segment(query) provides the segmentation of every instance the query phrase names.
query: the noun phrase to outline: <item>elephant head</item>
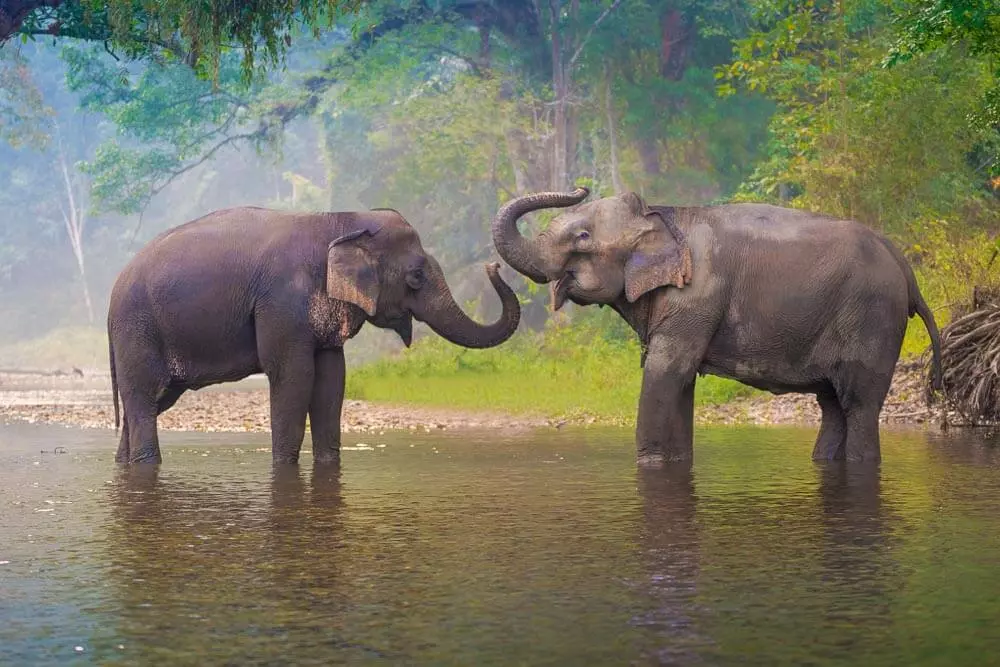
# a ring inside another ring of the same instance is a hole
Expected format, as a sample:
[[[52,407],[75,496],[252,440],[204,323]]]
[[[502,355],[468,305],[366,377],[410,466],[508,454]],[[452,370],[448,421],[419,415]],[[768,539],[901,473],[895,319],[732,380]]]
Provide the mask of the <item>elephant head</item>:
[[[690,281],[691,267],[690,252],[683,234],[674,222],[671,208],[649,208],[639,195],[631,192],[586,203],[570,209],[556,218],[535,239],[526,239],[517,231],[516,220],[529,211],[552,207],[570,207],[580,203],[590,192],[585,188],[579,188],[573,194],[541,193],[518,198],[505,205],[495,217],[492,229],[494,242],[501,257],[516,270],[538,283],[557,281],[553,291],[554,305],[557,310],[569,299],[580,304],[613,304],[624,295],[629,304],[655,288],[670,285],[681,287]]]
[[[352,305],[364,313],[363,317],[376,326],[395,330],[408,347],[412,339],[412,319],[427,323],[434,331],[451,342],[469,348],[489,348],[503,343],[516,331],[520,317],[520,307],[516,296],[499,276],[499,263],[486,265],[487,274],[502,303],[502,314],[495,324],[482,325],[469,318],[455,302],[438,262],[424,250],[417,232],[395,211],[382,209],[366,213],[350,214],[349,231],[330,242],[327,252],[327,293],[329,297]]]

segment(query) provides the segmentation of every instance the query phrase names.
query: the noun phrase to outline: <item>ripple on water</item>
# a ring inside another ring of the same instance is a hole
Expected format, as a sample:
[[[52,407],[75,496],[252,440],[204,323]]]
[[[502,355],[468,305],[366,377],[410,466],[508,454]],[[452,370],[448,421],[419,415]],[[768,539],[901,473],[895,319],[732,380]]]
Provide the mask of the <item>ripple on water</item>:
[[[995,622],[1000,616],[1000,457],[997,446],[976,435],[943,436],[919,431],[885,432],[882,467],[815,464],[809,460],[813,429],[716,428],[699,430],[692,469],[641,472],[634,467],[630,431],[577,429],[471,441],[458,434],[390,435],[362,443],[348,440],[340,470],[305,464],[272,469],[266,436],[164,434],[164,464],[159,470],[115,469],[109,435],[24,425],[0,429],[0,655],[10,664],[265,664],[292,658],[301,665],[380,661],[396,663],[705,664],[983,664],[1000,651]]]

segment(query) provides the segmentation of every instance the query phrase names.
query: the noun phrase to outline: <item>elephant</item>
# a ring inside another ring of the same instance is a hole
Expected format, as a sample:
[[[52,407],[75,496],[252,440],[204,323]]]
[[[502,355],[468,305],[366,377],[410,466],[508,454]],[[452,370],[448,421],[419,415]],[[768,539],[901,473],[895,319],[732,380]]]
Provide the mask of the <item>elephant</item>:
[[[439,263],[422,248],[420,237],[400,213],[388,208],[363,212],[302,213],[243,206],[216,211],[162,233],[141,249],[119,274],[112,290],[108,315],[110,364],[116,428],[122,424],[117,463],[162,463],[157,432],[157,416],[170,408],[185,391],[265,373],[269,386],[272,456],[274,463],[297,463],[308,413],[315,462],[339,461],[340,423],[345,384],[344,344],[367,322],[395,331],[409,347],[414,317],[451,342],[469,348],[489,348],[503,343],[516,331],[520,317],[519,299],[499,275],[499,263],[487,264],[486,272],[502,303],[502,313],[495,323],[482,325],[469,318],[454,301]],[[124,414],[119,416],[119,394]]]
[[[694,387],[698,375],[723,376],[771,393],[814,393],[823,417],[812,455],[816,460],[880,461],[879,419],[910,316],[919,315],[930,335],[933,353],[932,387],[941,388],[940,344],[937,326],[904,256],[889,240],[859,222],[766,204],[736,203],[707,206],[649,206],[639,194],[628,192],[583,203],[590,190],[581,187],[571,193],[545,192],[512,199],[497,212],[492,225],[493,241],[501,257],[514,269],[539,284],[550,283],[555,310],[565,303],[608,305],[624,318],[640,338],[643,373],[636,427],[637,463],[656,467],[693,458]],[[524,238],[517,229],[518,217],[540,208],[566,208],[535,238]]]

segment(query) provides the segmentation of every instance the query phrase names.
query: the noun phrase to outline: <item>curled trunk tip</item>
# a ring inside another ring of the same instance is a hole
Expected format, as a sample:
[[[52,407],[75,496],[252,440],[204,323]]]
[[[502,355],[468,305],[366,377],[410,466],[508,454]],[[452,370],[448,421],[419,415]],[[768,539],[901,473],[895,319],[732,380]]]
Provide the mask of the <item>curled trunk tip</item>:
[[[486,264],[487,275],[502,302],[502,312],[498,320],[491,324],[479,324],[466,315],[454,300],[439,269],[434,272],[435,293],[438,301],[427,305],[426,312],[414,313],[417,318],[427,323],[435,332],[451,342],[464,347],[480,349],[494,347],[506,341],[516,332],[520,319],[520,304],[515,293],[503,280],[499,274],[500,263]]]
[[[580,187],[570,193],[548,192],[531,194],[514,199],[504,205],[497,213],[492,224],[492,234],[495,247],[502,258],[514,269],[537,283],[544,284],[550,281],[542,268],[537,249],[534,242],[524,238],[517,229],[517,220],[526,213],[543,208],[560,208],[573,206],[584,200],[591,193],[587,187]]]

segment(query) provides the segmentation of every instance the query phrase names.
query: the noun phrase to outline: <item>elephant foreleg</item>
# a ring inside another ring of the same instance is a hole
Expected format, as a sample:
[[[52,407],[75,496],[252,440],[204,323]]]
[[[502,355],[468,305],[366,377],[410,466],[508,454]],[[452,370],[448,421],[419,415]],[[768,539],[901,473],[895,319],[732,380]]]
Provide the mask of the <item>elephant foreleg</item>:
[[[677,352],[678,346],[669,344],[661,337],[655,336],[650,341],[644,368],[643,383],[640,397],[636,436],[638,461],[642,465],[660,465],[667,462],[691,461],[693,455],[693,433],[694,395],[697,361],[679,356]]]
[[[341,417],[345,383],[345,363],[344,352],[342,348],[318,351],[315,358],[315,371],[309,413],[314,461],[320,463],[339,463],[340,455]]]
[[[270,407],[272,442],[272,457],[274,463],[297,463],[305,431],[306,414],[309,408],[315,373],[312,350],[288,350],[281,362],[276,364],[267,372],[270,388]]]

